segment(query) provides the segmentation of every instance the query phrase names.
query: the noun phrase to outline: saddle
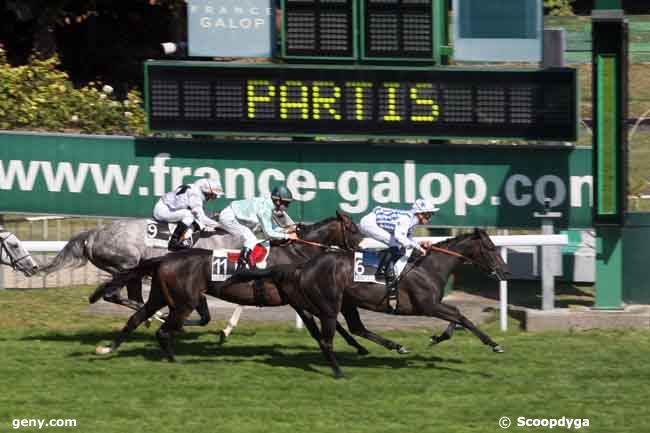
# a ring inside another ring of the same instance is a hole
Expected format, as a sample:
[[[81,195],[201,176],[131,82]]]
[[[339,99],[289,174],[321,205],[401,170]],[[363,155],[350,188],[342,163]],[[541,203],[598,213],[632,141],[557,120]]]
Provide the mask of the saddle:
[[[240,250],[230,249],[218,249],[213,251],[212,258],[212,264],[211,281],[216,282],[225,281],[237,271],[237,265],[239,260]],[[271,245],[270,241],[262,241],[255,245],[249,257],[249,262],[251,266],[260,269],[266,268],[267,264],[267,260],[270,253]]]

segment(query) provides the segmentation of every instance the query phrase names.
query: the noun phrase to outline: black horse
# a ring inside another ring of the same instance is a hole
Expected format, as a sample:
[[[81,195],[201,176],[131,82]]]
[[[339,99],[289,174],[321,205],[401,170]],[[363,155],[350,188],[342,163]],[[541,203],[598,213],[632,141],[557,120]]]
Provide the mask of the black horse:
[[[142,308],[132,315],[125,326],[109,348],[98,347],[97,353],[102,354],[114,352],[130,333],[162,307],[168,306],[170,310],[165,322],[157,332],[156,337],[169,360],[173,362],[172,335],[181,329],[186,318],[202,301],[204,293],[241,305],[280,306],[289,304],[288,297],[271,282],[244,282],[236,284],[212,282],[212,250],[192,249],[146,260],[133,269],[116,274],[111,280],[102,284],[90,298],[91,303],[97,301],[103,294],[123,285],[125,281],[146,276],[152,276],[151,290],[148,300]],[[269,265],[305,262],[331,246],[344,250],[352,250],[357,247],[363,237],[358,228],[348,215],[337,211],[337,216],[312,225],[301,225],[299,232],[301,238],[294,242],[288,242],[272,247],[268,260]],[[296,306],[296,310],[314,337],[319,340],[320,334],[312,316]],[[341,326],[337,324],[342,336],[363,355],[369,352],[359,344]]]
[[[353,282],[354,256],[353,252],[329,252],[318,256],[303,265],[275,266],[265,270],[255,270],[242,272],[229,280],[228,284],[238,285],[247,280],[261,280],[266,284],[271,282],[289,296],[290,305],[303,309],[319,318],[321,322],[321,338],[318,342],[336,377],[343,376],[333,351],[333,339],[337,323],[337,313],[343,313],[351,332],[391,349],[400,349],[400,345],[368,331],[361,321],[358,308],[387,313],[392,311],[385,286],[380,284]],[[437,317],[451,323],[440,336],[433,336],[431,340],[435,344],[450,338],[456,325],[466,328],[496,352],[501,353],[503,349],[476,326],[455,307],[442,301],[445,284],[454,268],[464,262],[471,262],[488,273],[505,280],[509,273],[505,264],[488,235],[482,229],[475,229],[473,233],[465,234],[447,240],[432,247],[424,256],[420,255],[411,259],[404,270],[398,282],[399,293],[396,314]]]

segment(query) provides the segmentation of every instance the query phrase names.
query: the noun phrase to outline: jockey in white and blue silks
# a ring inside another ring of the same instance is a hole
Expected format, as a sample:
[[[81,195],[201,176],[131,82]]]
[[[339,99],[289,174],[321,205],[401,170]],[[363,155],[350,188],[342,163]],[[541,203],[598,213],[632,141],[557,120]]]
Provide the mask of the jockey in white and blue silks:
[[[293,199],[291,192],[285,186],[280,186],[273,189],[270,197],[258,197],[242,200],[234,201],[219,214],[219,224],[231,234],[240,236],[245,241],[239,257],[238,270],[250,266],[249,257],[252,250],[259,241],[253,231],[256,227],[260,227],[266,239],[282,240],[287,239],[296,240],[297,236],[293,229],[294,223],[286,213],[288,206]],[[278,224],[279,215],[288,227],[283,227]]]
[[[394,265],[401,255],[404,249],[411,248],[419,250],[422,255],[426,253],[425,249],[431,245],[429,241],[417,242],[411,236],[416,225],[428,223],[432,215],[439,210],[432,202],[422,199],[417,199],[410,210],[401,210],[382,207],[376,207],[360,220],[359,228],[363,234],[384,244],[388,247],[381,256],[377,276],[385,275],[387,287],[393,289],[395,281]]]
[[[203,206],[205,201],[213,200],[223,195],[223,190],[219,180],[203,178],[191,184],[179,186],[173,191],[162,196],[154,207],[153,215],[156,220],[167,222],[176,222],[177,226],[169,242],[169,250],[176,250],[191,247],[191,237],[195,226],[199,231],[206,227],[217,227],[218,223],[206,215]]]

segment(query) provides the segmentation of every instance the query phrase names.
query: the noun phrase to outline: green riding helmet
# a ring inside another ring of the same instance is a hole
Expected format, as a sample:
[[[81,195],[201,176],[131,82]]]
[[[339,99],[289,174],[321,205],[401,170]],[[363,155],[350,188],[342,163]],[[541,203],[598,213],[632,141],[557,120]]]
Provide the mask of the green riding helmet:
[[[293,201],[293,196],[289,189],[284,186],[277,186],[272,190],[271,194],[271,198],[275,200],[280,200],[287,203]]]
[[[293,199],[292,194],[289,189],[284,186],[278,186],[273,189],[271,193],[271,197],[275,205],[277,211],[283,212],[287,211],[288,206]]]

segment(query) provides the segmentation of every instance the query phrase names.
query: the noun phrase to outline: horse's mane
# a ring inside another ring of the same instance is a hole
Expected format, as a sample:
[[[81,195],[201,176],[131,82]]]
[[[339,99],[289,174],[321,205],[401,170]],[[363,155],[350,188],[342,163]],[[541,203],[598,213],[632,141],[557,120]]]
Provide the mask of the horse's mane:
[[[300,223],[298,225],[302,231],[306,234],[313,232],[330,223],[337,220],[337,217],[329,217],[325,219],[312,224],[308,224]]]
[[[455,243],[459,241],[467,238],[473,236],[474,232],[467,232],[469,233],[465,233],[446,239],[435,244],[435,246],[442,247],[448,247],[452,242]]]

